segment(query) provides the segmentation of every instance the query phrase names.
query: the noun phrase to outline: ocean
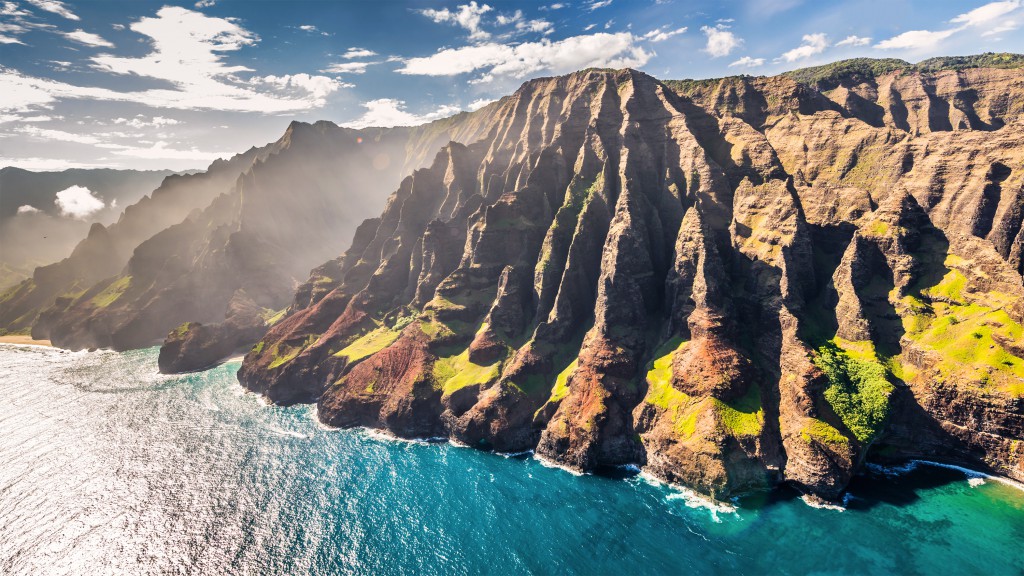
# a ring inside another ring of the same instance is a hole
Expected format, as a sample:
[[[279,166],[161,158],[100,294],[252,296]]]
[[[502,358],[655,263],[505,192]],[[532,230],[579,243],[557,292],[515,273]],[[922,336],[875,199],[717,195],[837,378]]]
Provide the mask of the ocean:
[[[785,490],[722,504],[637,476],[614,478],[574,474],[548,466],[529,455],[502,456],[442,443],[400,441],[366,430],[330,430],[318,424],[312,406],[272,407],[239,386],[236,361],[201,373],[173,376],[158,375],[155,348],[130,352],[70,352],[40,347],[0,345],[0,575],[89,574],[731,574],[935,574],[1024,575],[1024,491],[1019,487],[960,470],[921,464],[895,469],[874,468],[853,481],[845,508],[815,508]]]

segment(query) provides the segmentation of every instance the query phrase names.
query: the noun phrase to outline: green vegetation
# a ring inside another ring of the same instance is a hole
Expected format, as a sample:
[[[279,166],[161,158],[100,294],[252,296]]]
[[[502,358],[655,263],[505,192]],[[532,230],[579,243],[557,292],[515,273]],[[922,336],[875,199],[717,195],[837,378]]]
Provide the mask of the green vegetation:
[[[191,329],[194,324],[198,325],[198,323],[189,322],[185,322],[178,326],[171,334],[176,338],[180,338],[184,336]]]
[[[712,403],[720,421],[729,432],[738,437],[743,436],[756,436],[761,433],[764,422],[764,413],[761,403],[759,386],[751,385],[744,396],[731,403],[727,403],[715,398],[711,399]]]
[[[647,382],[649,387],[647,395],[647,402],[663,408],[668,408],[672,401],[679,398],[675,394],[687,396],[672,387],[672,365],[675,354],[684,349],[689,342],[677,336],[664,343],[655,353],[655,357],[647,373]]]
[[[392,344],[400,336],[400,331],[389,328],[386,326],[380,326],[357,339],[344,348],[333,355],[337,357],[345,357],[349,363],[354,363],[380,351]]]
[[[464,321],[454,320],[441,321],[431,309],[421,317],[419,326],[421,331],[432,340],[437,341],[467,334],[472,328],[470,324]]]
[[[973,68],[990,68],[1013,69],[1024,67],[1024,55],[1020,54],[987,52],[982,54],[967,56],[957,56],[937,57],[924,60],[916,64],[914,69],[923,72],[931,72],[943,70],[961,70]]]
[[[818,347],[813,361],[828,377],[829,383],[824,393],[826,399],[844,423],[860,442],[868,443],[881,431],[890,410],[890,396],[895,389],[890,380],[890,372],[878,358],[871,343],[852,343],[837,338]]]
[[[814,86],[820,90],[830,90],[838,86],[842,80],[847,79],[855,83],[872,80],[877,77],[897,71],[930,73],[945,70],[962,70],[972,68],[1024,68],[1024,55],[1007,53],[985,53],[980,55],[930,58],[913,65],[903,60],[887,58],[883,59],[859,58],[844,60],[821,66],[804,68],[782,74],[796,81]]]
[[[555,384],[551,392],[551,396],[548,402],[558,402],[568,395],[569,390],[568,379],[575,370],[578,364],[578,359],[574,359],[566,368],[560,372],[556,378]]]
[[[264,347],[265,344],[266,343],[262,340],[255,344],[252,349],[252,352],[257,355],[261,353]]]
[[[700,79],[667,80],[662,82],[675,92],[689,97],[698,93],[714,89],[723,81],[732,81],[740,79],[748,76],[742,75],[737,76],[731,76],[720,78]]]
[[[940,377],[947,378],[955,376],[968,379],[987,387],[998,389],[1013,396],[1024,396],[1024,360],[1006,348],[1005,343],[1024,343],[1024,328],[1005,311],[1017,297],[997,292],[978,293],[969,291],[967,275],[952,267],[937,284],[914,295],[905,296],[899,303],[904,311],[903,323],[907,338],[919,346],[936,351],[940,359],[935,366]],[[950,267],[963,263],[953,255],[946,259],[946,265]]]
[[[310,346],[318,340],[319,335],[314,334],[310,334],[299,346],[291,346],[287,344],[279,343],[273,348],[274,357],[267,369],[272,369],[280,366],[292,360],[299,355],[302,351]]]
[[[680,438],[685,439],[691,437],[695,432],[698,417],[706,405],[707,400],[694,404],[692,397],[672,387],[672,365],[674,356],[687,346],[688,341],[676,337],[669,340],[658,349],[647,373],[648,390],[644,401],[667,411],[673,423],[673,428]]]
[[[500,377],[501,367],[501,362],[499,361],[487,366],[479,365],[469,360],[469,352],[468,348],[458,355],[440,358],[434,363],[433,374],[435,383],[442,388],[443,394],[449,395],[456,391],[465,387],[480,384],[485,384],[493,381]]]
[[[914,68],[913,64],[903,60],[888,58],[879,59],[869,58],[855,58],[840,61],[820,66],[804,68],[782,74],[798,82],[815,86],[823,90],[835,88],[842,79],[849,79],[855,82],[867,81],[879,76],[900,70],[910,71]]]
[[[801,436],[804,441],[809,443],[813,440],[829,445],[849,445],[849,440],[838,430],[824,421],[814,418],[809,418],[801,431]]]
[[[90,303],[93,307],[104,308],[110,305],[120,298],[130,286],[132,281],[132,276],[128,275],[120,277],[109,285],[102,291],[91,298]]]
[[[288,308],[286,307],[278,311],[274,311],[269,309],[264,309],[262,316],[264,323],[268,326],[272,326],[281,321],[286,315]]]

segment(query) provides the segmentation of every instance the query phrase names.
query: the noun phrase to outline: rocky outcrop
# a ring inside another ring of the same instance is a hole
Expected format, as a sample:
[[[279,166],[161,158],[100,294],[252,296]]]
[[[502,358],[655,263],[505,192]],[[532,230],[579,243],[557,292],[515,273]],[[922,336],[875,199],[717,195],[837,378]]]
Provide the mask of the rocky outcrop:
[[[471,145],[452,144],[402,182],[380,216],[361,226],[348,253],[314,271],[286,315],[246,356],[238,376],[243,385],[280,404],[317,401],[320,420],[332,425],[385,428],[402,436],[446,436],[475,447],[512,452],[527,450],[574,469],[597,470],[629,464],[719,497],[787,482],[825,500],[836,498],[866,459],[922,456],[961,462],[1022,479],[1020,409],[1024,388],[1020,191],[1024,149],[1015,135],[1024,111],[1021,70],[976,70],[872,76],[847,95],[779,77],[664,84],[636,71],[591,71],[532,81],[491,109],[493,129]],[[965,121],[936,121],[937,100],[953,102]],[[903,117],[890,112],[898,97],[909,112]]]
[[[239,289],[231,299],[225,319],[221,322],[207,325],[196,322],[185,322],[169,334],[160,348],[158,363],[159,370],[163,373],[179,373],[202,370],[235,353],[247,351],[251,344],[262,336],[273,321],[273,317],[267,317],[267,311],[254,303],[243,291]]]

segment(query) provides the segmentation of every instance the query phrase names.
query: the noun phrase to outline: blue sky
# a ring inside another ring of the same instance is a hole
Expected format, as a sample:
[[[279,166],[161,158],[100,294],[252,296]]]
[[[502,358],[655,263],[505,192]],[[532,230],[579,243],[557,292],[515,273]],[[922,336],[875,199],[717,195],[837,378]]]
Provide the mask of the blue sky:
[[[353,126],[416,124],[474,108],[515,90],[527,78],[565,73],[588,66],[637,68],[663,79],[715,77],[742,73],[766,74],[858,56],[895,57],[916,61],[927,57],[998,51],[1024,52],[1024,3],[1020,0],[983,1],[855,0],[741,0],[730,2],[667,0],[596,0],[536,3],[487,1],[341,2],[202,0],[196,2],[0,0],[0,164],[50,170],[74,167],[163,168],[181,169],[205,167],[210,161],[277,138],[291,120],[328,120]]]

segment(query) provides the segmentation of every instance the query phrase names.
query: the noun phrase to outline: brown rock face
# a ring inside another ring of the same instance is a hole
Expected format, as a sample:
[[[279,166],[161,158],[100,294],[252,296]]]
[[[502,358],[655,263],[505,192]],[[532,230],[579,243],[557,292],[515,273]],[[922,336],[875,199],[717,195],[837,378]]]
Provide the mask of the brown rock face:
[[[564,465],[589,471],[629,464],[718,496],[789,482],[819,497],[836,498],[865,459],[924,456],[966,463],[1020,478],[1024,382],[1020,256],[1024,148],[1014,130],[1024,118],[1021,70],[979,70],[843,79],[822,92],[784,77],[673,84],[679,92],[639,72],[587,71],[530,82],[489,110],[490,128],[480,140],[445,147],[430,166],[405,178],[379,218],[363,224],[345,256],[320,267],[300,290],[288,315],[246,356],[239,377],[243,385],[281,403],[317,401],[319,418],[332,425],[381,427],[406,436],[446,436],[473,446],[502,451],[530,450]]]

